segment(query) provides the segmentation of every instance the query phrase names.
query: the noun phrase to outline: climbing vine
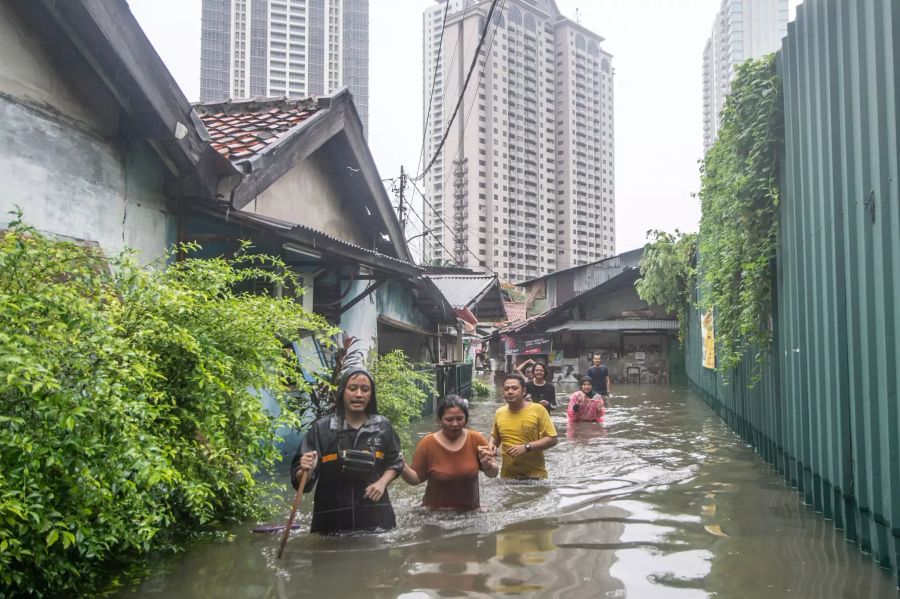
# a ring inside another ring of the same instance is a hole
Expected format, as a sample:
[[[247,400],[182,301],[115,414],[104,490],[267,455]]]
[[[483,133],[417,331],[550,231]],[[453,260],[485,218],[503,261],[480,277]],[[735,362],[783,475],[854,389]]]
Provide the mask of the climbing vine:
[[[672,234],[663,231],[653,230],[647,234],[652,240],[646,246],[640,265],[641,278],[636,282],[636,288],[640,297],[649,303],[663,306],[670,312],[677,316],[679,324],[679,339],[683,344],[686,333],[692,294],[696,284],[695,261],[697,233],[682,233],[677,230]]]
[[[700,198],[702,211],[699,241],[700,309],[714,308],[717,368],[726,372],[739,364],[749,347],[757,350],[757,367],[761,363],[773,337],[770,324],[773,302],[773,273],[777,231],[776,208],[779,201],[779,157],[783,149],[784,120],[781,81],[776,73],[774,54],[757,60],[748,61],[739,66],[723,111],[717,140],[707,153],[702,165]]]

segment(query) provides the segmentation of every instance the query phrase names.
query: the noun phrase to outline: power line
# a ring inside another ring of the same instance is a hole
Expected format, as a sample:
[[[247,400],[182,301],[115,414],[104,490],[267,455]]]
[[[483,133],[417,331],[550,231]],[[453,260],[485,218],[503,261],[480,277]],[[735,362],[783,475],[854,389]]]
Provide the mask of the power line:
[[[431,160],[422,172],[413,179],[416,180],[421,180],[429,171],[435,162],[449,135],[452,126],[459,109],[463,102],[472,75],[477,65],[481,50],[493,21],[492,17],[497,4],[499,0],[492,0],[491,6],[488,12],[487,18],[470,66],[459,97],[444,134]]]
[[[461,32],[455,36],[453,49],[447,69],[446,77],[443,81],[442,90],[446,90],[449,84],[452,73],[453,67],[459,46],[460,37],[462,37]],[[428,132],[427,125],[423,131],[423,142],[418,163],[418,167],[422,167],[424,163],[424,154],[426,145],[424,142]],[[459,21],[464,22],[472,1],[477,4],[478,0],[466,0],[463,6],[462,15]],[[439,65],[439,61],[436,61],[436,70]],[[430,110],[427,119],[430,120]],[[448,9],[450,2],[448,0],[447,5]],[[428,124],[426,119],[426,125]],[[443,37],[443,29],[442,34]]]
[[[451,3],[447,0],[444,11],[437,53],[432,81],[431,89],[428,106],[425,117],[425,121],[423,129],[422,143],[420,152],[420,156],[417,164],[421,165],[423,160],[429,123],[431,115],[431,111],[438,74],[438,70],[441,63],[440,57],[443,49],[443,42],[449,8]],[[454,56],[455,58],[456,47],[454,47]],[[466,7],[469,5],[467,1]]]
[[[488,265],[489,261],[487,257],[481,258],[469,249],[466,238],[461,239],[453,231],[453,230],[436,211],[433,205],[427,199],[422,191],[418,187],[413,179],[409,179],[410,184],[441,222],[451,233],[456,241],[462,241],[464,247],[467,253],[476,259],[478,265],[489,270],[490,272],[499,277],[499,274]],[[435,238],[441,246],[450,256],[456,255],[444,246],[440,239],[435,236]],[[413,211],[422,223],[424,227],[428,226],[418,214]]]
[[[463,130],[464,134],[457,141],[457,145],[452,155],[455,156],[458,152],[464,138],[467,127],[468,121],[474,111],[476,103],[478,100],[478,92],[485,70],[481,69],[479,72],[479,77],[475,88],[476,92],[473,96],[472,102],[466,114],[463,126]],[[498,27],[495,26],[492,37],[485,54],[485,68],[489,59],[493,44],[497,36]],[[442,183],[442,189],[446,188],[453,171],[449,169]],[[501,16],[505,7],[506,0],[503,0],[500,9]]]
[[[438,213],[432,204],[425,198],[425,194],[416,186],[415,182],[411,180],[412,185],[435,215],[441,222],[451,233],[455,240],[459,241],[460,239]],[[475,105],[478,99],[478,90],[485,71],[484,68],[479,71],[479,77],[475,88],[476,92],[473,96],[473,100],[466,114],[463,127],[465,131],[468,121],[475,109]],[[493,44],[497,36],[498,27],[495,27],[490,41],[485,54],[485,68],[489,59]],[[482,263],[482,259],[474,254],[468,247],[467,242],[463,240],[466,251],[478,260],[479,265]],[[448,171],[441,188],[444,189],[449,181],[452,171]],[[462,136],[458,140],[454,155],[458,152],[463,140]],[[505,7],[506,0],[503,0],[498,14],[502,14]],[[485,267],[497,274],[487,265],[488,259],[484,259]],[[451,255],[455,255],[455,253],[447,251]],[[429,225],[422,223],[426,227]]]

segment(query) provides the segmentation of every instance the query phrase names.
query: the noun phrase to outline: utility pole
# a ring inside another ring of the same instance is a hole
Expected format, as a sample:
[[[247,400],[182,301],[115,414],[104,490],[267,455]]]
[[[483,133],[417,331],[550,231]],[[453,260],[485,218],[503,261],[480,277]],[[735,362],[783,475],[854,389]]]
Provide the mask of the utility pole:
[[[399,189],[399,201],[398,216],[403,237],[405,240],[405,234],[406,222],[405,211],[406,209],[404,205],[405,199],[405,181],[406,177],[404,168],[401,164],[401,169]]]

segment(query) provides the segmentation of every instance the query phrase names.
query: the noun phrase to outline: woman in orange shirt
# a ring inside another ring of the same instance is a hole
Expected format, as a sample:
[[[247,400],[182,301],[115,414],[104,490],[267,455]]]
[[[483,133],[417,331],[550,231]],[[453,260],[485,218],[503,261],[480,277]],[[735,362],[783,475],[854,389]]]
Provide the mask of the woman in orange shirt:
[[[411,486],[427,482],[426,490],[423,499],[423,506],[433,509],[447,509],[466,511],[478,509],[480,505],[478,473],[483,472],[490,477],[496,477],[500,469],[494,460],[495,452],[490,449],[487,440],[479,433],[466,428],[469,420],[468,401],[455,395],[449,395],[439,404],[438,414],[441,430],[426,436],[419,442],[414,453],[412,467],[406,464],[400,476]]]

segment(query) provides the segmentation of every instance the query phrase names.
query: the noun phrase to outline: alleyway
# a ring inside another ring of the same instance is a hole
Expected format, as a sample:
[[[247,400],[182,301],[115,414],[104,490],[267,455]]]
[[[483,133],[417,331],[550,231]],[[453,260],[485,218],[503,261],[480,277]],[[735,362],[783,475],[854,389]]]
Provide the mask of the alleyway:
[[[717,596],[749,598],[798,597],[897,597],[893,579],[843,539],[830,523],[806,509],[795,494],[700,401],[685,390],[649,385],[616,388],[604,428],[585,425],[567,434],[564,413],[554,416],[562,441],[548,456],[549,482],[516,484],[482,479],[482,504],[490,507],[485,512],[464,516],[422,513],[416,506],[422,491],[395,481],[391,489],[399,527],[386,535],[336,539],[294,535],[282,561],[274,560],[278,537],[250,534],[247,526],[235,527],[233,542],[202,544],[174,559],[151,565],[152,572],[139,587],[120,594],[124,597],[378,597],[495,596],[686,598]],[[474,401],[471,427],[488,433],[497,397]],[[426,433],[432,423],[424,421],[418,429]],[[308,512],[301,519],[308,526]]]

